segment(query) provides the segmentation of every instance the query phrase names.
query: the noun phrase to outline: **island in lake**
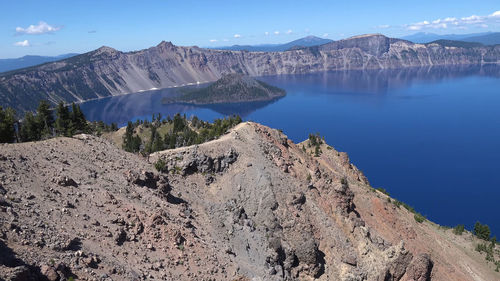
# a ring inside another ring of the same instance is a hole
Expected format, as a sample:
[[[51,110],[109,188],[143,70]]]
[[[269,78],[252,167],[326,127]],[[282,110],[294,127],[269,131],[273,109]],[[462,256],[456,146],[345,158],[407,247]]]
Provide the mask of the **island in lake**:
[[[186,88],[179,90],[179,94],[175,96],[162,98],[162,103],[188,103],[201,105],[206,104],[234,103],[264,101],[268,101],[285,96],[286,94],[285,90],[268,84],[245,75],[233,73],[225,75],[209,86],[202,88]]]

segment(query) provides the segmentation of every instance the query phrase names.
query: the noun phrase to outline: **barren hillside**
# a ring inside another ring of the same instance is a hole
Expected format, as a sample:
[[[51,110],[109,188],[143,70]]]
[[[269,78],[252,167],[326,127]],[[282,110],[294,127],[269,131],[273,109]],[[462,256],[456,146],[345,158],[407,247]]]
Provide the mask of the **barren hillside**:
[[[362,173],[350,163],[347,154],[338,152],[325,144],[321,145],[322,154],[316,158],[306,142],[297,146],[280,132],[258,124],[247,122],[239,125],[219,139],[199,145],[155,153],[147,160],[119,149],[107,140],[85,135],[68,138],[58,138],[36,143],[6,144],[0,146],[0,278],[7,280],[222,280],[498,280],[500,276],[474,248],[477,241],[469,234],[458,236],[430,222],[417,223],[410,212],[389,202],[386,195],[372,190]],[[167,164],[164,173],[155,172],[152,164],[161,158]]]

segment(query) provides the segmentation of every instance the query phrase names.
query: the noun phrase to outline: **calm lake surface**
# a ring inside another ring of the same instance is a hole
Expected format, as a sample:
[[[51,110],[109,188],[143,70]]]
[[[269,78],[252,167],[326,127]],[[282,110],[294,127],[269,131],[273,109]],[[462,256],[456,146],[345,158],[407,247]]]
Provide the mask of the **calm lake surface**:
[[[81,105],[83,111],[90,120],[102,120],[107,123],[116,122],[122,126],[129,120],[151,118],[151,114],[161,112],[164,117],[179,112],[209,120],[231,114],[240,114],[244,119],[258,122],[282,130],[296,143],[307,138],[309,133],[319,132],[330,145],[349,154],[352,162],[366,174],[372,186],[385,188],[392,196],[413,206],[418,211],[439,224],[452,226],[462,223],[470,230],[477,220],[490,225],[493,234],[500,235],[500,67],[483,67],[406,69],[385,71],[347,71],[315,74],[272,76],[258,78],[266,82],[285,89],[288,96],[275,101],[244,104],[231,104],[200,107],[196,106],[176,104],[162,105],[162,97],[172,95],[175,90],[169,89],[146,92],[92,101]]]

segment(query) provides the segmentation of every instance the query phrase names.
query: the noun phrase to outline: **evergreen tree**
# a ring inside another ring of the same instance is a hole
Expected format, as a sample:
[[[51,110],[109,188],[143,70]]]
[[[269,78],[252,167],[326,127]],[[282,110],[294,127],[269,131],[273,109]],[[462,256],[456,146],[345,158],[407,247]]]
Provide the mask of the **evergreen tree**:
[[[200,124],[200,121],[198,117],[197,116],[193,116],[191,120],[191,125],[196,128],[199,128]]]
[[[32,112],[26,112],[25,115],[24,119],[21,124],[20,129],[20,133],[19,131],[21,141],[36,141],[41,139],[42,129],[44,129],[42,125],[42,124],[39,123],[39,119],[38,118],[34,116]]]
[[[453,233],[457,235],[462,235],[462,234],[465,230],[465,226],[462,224],[457,225],[453,230]]]
[[[164,147],[168,149],[171,149],[176,148],[176,141],[177,135],[172,133],[173,134],[166,134],[164,140]]]
[[[71,136],[72,134],[72,122],[68,108],[65,106],[63,102],[60,102],[56,110],[56,115],[57,117],[55,122],[55,126],[56,132],[58,135]]]
[[[490,238],[491,232],[489,226],[485,224],[484,225],[477,221],[474,227],[474,232],[478,238],[485,240],[489,240]]]
[[[134,136],[134,128],[133,123],[129,121],[127,125],[126,131],[124,137],[123,135],[124,144],[123,142],[123,147],[126,151],[131,152],[138,152],[140,148],[141,142],[142,142],[139,136]]]
[[[52,135],[52,131],[54,124],[54,120],[53,113],[50,109],[50,106],[48,102],[44,100],[42,100],[39,104],[37,111],[36,118],[37,123],[40,127],[40,138],[44,138]]]
[[[153,152],[160,151],[164,149],[164,142],[161,136],[157,133],[154,138],[153,142],[152,143],[152,150]]]
[[[174,122],[174,126],[173,131],[175,133],[179,132],[183,130],[185,126],[185,118],[184,120],[178,112],[174,117],[173,124]]]
[[[318,144],[315,146],[315,150],[314,155],[315,157],[319,157],[321,152],[319,145]]]
[[[10,143],[15,141],[16,137],[16,132],[15,125],[16,121],[15,118],[15,111],[11,108],[3,109],[0,105],[0,143]]]
[[[72,104],[71,121],[71,125],[73,126],[72,130],[75,132],[82,133],[86,133],[88,130],[88,126],[87,121],[83,113],[80,108],[80,106],[74,103]]]

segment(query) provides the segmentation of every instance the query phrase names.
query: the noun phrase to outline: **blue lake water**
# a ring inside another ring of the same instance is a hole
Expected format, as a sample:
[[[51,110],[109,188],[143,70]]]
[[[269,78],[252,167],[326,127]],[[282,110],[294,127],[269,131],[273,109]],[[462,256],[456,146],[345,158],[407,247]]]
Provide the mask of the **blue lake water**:
[[[274,128],[282,129],[292,140],[298,142],[307,138],[308,134],[318,132],[325,137],[327,142],[338,150],[348,152],[353,163],[364,172],[373,186],[385,188],[392,196],[413,206],[418,211],[439,224],[453,226],[462,222],[469,230],[477,220],[490,225],[493,233],[500,236],[500,67],[432,68],[379,71],[348,71],[301,75],[289,75],[262,77],[258,79],[287,90],[287,97],[271,102],[217,105],[203,107],[177,104],[162,105],[162,97],[172,95],[175,89],[167,89],[91,101],[81,105],[83,111],[90,120],[102,120],[108,123],[113,122],[123,125],[129,120],[151,118],[151,114],[160,112],[164,116],[179,112],[209,120],[234,113],[239,114],[246,120],[256,121]]]

